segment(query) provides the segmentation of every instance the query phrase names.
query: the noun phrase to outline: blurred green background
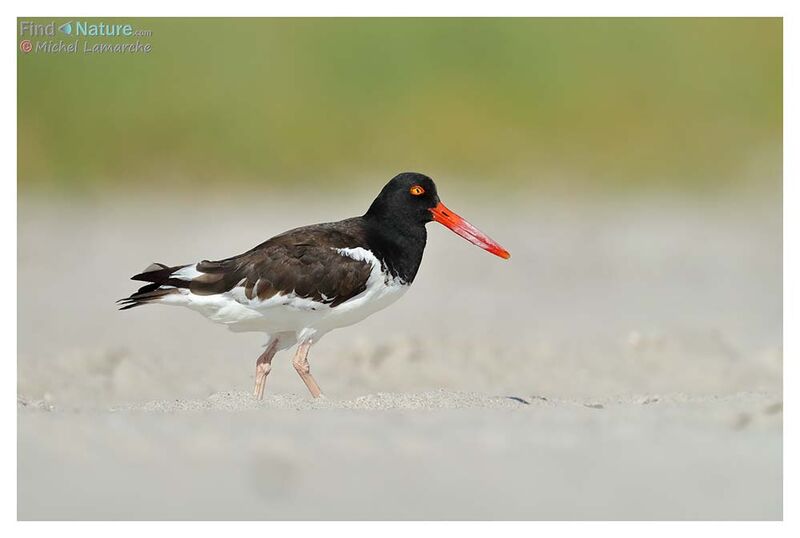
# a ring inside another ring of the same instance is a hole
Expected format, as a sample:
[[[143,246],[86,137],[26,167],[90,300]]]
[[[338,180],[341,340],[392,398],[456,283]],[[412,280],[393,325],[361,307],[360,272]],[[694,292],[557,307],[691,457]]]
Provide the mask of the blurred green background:
[[[575,184],[588,189],[725,189],[756,184],[780,185],[782,145],[782,19],[630,19],[101,19],[107,22],[128,22],[153,34],[139,39],[153,45],[150,54],[18,54],[18,178],[20,191],[97,191],[118,188],[181,188],[188,184],[230,188],[302,181],[337,186],[377,175],[381,181],[404,169],[474,181],[489,179],[522,189]],[[61,23],[68,19],[25,19]],[[89,42],[115,41],[97,37]]]

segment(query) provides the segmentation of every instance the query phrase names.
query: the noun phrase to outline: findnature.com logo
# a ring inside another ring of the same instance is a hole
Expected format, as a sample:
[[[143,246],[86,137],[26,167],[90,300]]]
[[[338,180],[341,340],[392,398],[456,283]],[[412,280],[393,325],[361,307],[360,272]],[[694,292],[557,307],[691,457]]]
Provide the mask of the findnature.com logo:
[[[55,21],[44,23],[23,20],[18,23],[20,37],[25,38],[20,41],[20,50],[24,53],[75,53],[82,52],[86,54],[111,53],[149,53],[152,49],[152,43],[143,43],[139,38],[152,36],[151,30],[136,28],[130,23],[110,23],[103,21],[69,21],[57,25]],[[106,42],[83,39],[83,38],[115,38],[113,41]],[[135,41],[118,41],[116,38],[131,38]],[[64,37],[56,40],[57,34]]]

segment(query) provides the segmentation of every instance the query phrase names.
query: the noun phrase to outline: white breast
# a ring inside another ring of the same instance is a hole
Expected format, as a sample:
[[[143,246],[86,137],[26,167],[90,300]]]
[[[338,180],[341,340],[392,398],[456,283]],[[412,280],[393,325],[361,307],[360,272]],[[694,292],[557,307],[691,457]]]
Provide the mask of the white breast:
[[[334,308],[329,308],[329,314],[323,325],[330,325],[331,329],[351,325],[388,306],[401,297],[408,290],[409,285],[399,278],[393,277],[387,272],[383,272],[380,261],[368,250],[360,247],[337,249],[340,254],[360,261],[364,261],[371,264],[372,268],[370,275],[367,281],[365,291]]]

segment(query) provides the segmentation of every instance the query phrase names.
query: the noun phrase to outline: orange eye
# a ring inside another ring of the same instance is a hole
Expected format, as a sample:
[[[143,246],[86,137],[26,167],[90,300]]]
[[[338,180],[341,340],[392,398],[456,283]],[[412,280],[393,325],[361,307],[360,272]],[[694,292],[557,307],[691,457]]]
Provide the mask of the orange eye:
[[[418,185],[413,185],[410,189],[409,193],[415,196],[419,196],[425,193],[425,189]]]

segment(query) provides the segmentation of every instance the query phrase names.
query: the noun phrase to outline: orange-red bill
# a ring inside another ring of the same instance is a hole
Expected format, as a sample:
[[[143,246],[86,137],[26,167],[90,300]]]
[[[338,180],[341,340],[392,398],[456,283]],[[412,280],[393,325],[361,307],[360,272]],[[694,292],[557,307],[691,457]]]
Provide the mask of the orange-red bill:
[[[443,203],[439,202],[436,206],[430,209],[434,220],[442,224],[460,236],[483,249],[504,259],[510,258],[510,253],[496,242],[484,234],[461,217],[447,208]]]

